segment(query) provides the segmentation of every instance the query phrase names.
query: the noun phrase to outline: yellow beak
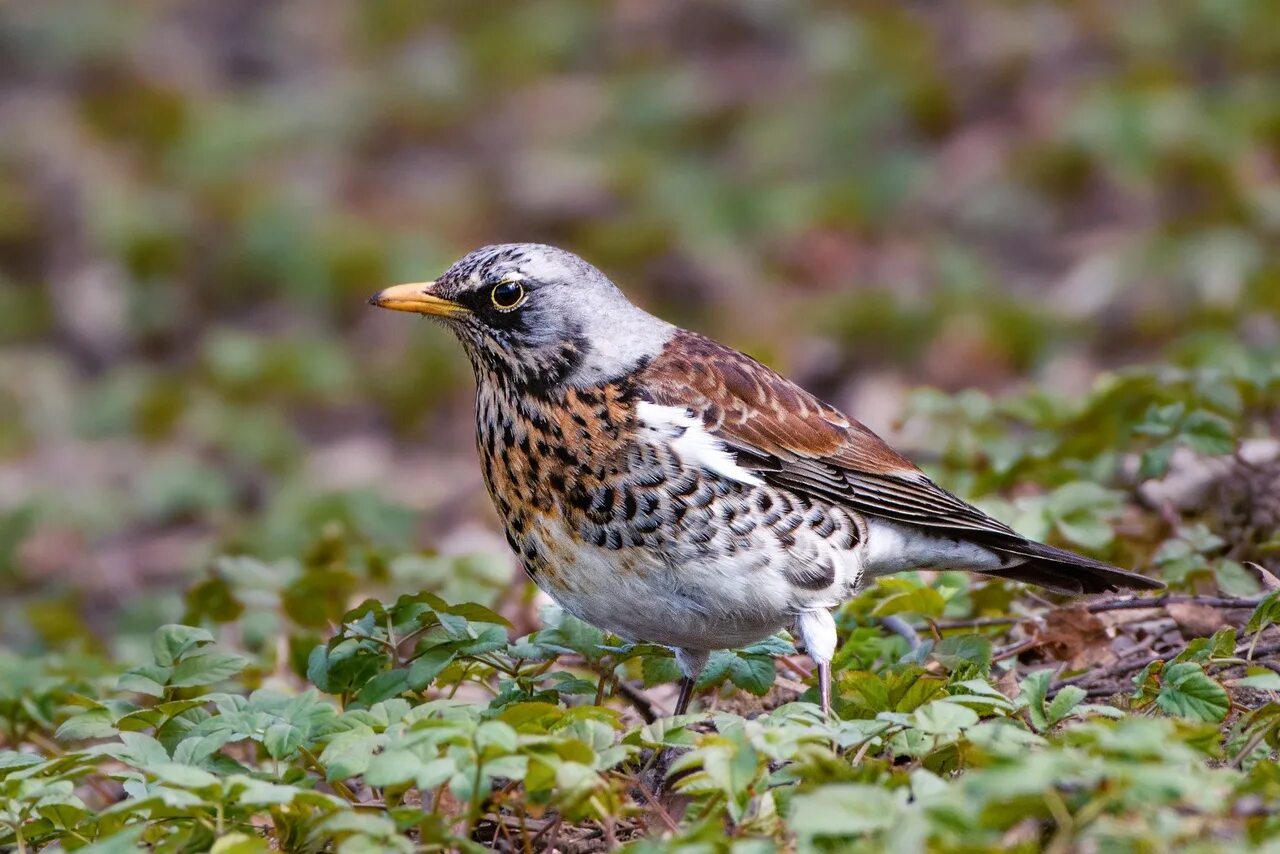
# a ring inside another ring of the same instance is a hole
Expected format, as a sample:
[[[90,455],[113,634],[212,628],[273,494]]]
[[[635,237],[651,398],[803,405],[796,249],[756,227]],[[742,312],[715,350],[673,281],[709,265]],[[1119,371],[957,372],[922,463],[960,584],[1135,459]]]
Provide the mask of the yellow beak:
[[[453,317],[470,313],[469,309],[458,303],[440,297],[432,293],[436,282],[422,282],[398,285],[387,288],[375,294],[368,300],[368,304],[388,309],[441,317]]]

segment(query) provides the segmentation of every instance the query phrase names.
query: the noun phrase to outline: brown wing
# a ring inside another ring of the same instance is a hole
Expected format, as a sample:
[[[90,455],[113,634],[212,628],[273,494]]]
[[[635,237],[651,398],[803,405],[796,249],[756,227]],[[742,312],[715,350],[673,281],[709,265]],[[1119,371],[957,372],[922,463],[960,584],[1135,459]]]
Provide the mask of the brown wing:
[[[639,378],[640,391],[656,403],[687,408],[701,418],[708,429],[737,454],[737,462],[773,484],[796,493],[852,507],[860,512],[973,541],[1023,560],[1002,569],[985,572],[1070,593],[1092,593],[1130,588],[1155,590],[1164,586],[1159,582],[1080,555],[1031,541],[940,487],[874,433],[751,358],[697,334],[680,331]]]
[[[739,464],[753,470],[768,481],[795,492],[854,507],[862,512],[925,527],[1022,539],[1012,529],[977,510],[928,479],[915,465],[891,448],[873,432],[751,358],[697,334],[681,331],[646,369],[640,385],[655,403],[685,407],[701,417],[708,429],[738,455]]]

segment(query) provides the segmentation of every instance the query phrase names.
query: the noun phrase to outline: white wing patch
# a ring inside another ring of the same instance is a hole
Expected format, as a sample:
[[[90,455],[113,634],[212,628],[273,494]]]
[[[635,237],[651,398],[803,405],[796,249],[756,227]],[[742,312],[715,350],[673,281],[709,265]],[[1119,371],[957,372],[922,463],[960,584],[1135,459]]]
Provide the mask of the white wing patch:
[[[724,444],[707,430],[699,419],[690,415],[687,410],[677,407],[665,406],[643,401],[637,405],[636,413],[643,427],[657,434],[671,443],[671,448],[686,465],[700,466],[724,478],[752,486],[762,485],[763,481],[737,463],[736,457],[725,448]]]

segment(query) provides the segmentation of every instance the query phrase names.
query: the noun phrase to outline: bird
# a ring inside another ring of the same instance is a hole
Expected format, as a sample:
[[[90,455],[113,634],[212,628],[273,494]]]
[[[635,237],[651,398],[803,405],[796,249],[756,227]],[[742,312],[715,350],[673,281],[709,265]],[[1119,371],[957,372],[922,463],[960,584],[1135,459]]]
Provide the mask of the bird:
[[[369,304],[438,319],[457,337],[474,371],[476,438],[484,479],[508,541],[529,577],[568,613],[626,640],[671,647],[682,677],[675,713],[686,714],[697,678],[713,651],[746,646],[789,628],[815,663],[822,711],[831,713],[831,663],[838,641],[832,610],[880,576],[921,569],[964,570],[1077,595],[1164,587],[1160,581],[1032,540],[941,487],[868,428],[746,354],[656,317],[636,305],[600,270],[566,250],[533,242],[483,246],[455,262],[437,280],[392,286],[369,297]]]

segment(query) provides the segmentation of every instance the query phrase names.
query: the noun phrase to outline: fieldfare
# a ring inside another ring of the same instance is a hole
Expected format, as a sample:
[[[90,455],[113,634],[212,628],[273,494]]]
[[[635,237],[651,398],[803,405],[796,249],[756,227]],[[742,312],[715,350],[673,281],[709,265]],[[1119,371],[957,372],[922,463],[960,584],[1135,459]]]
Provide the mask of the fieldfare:
[[[925,568],[967,570],[1075,594],[1162,587],[1158,581],[1028,539],[939,486],[870,430],[744,354],[636,308],[603,273],[571,253],[541,244],[486,246],[457,261],[438,281],[389,287],[369,299],[372,305],[439,318],[459,338],[477,377],[477,441],[485,479],[510,544],[530,577],[569,613],[626,639],[673,647],[683,679],[676,713],[685,713],[695,680],[712,650],[752,644],[787,626],[795,630],[817,666],[822,706],[830,710],[830,664],[837,642],[831,610],[877,576]]]

